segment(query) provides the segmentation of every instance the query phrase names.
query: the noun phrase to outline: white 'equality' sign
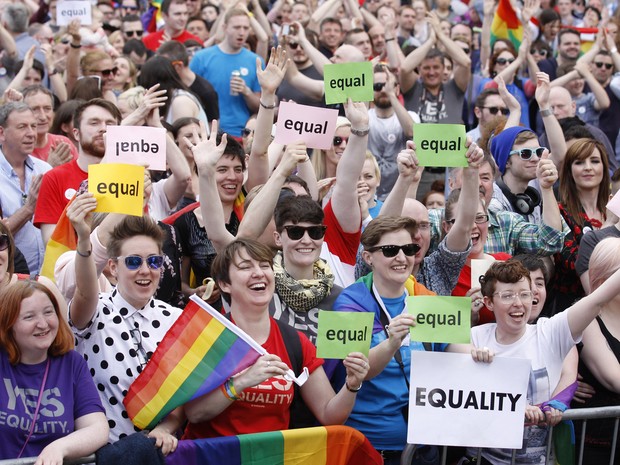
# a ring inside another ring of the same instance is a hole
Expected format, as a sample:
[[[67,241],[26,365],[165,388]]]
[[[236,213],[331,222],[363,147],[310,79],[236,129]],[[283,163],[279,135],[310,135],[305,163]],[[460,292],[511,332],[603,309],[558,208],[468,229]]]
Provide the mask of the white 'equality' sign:
[[[91,25],[92,23],[91,8],[92,6],[90,1],[86,0],[65,0],[57,2],[57,14],[56,21],[58,26],[67,26],[72,20],[76,19],[80,20],[81,25]]]
[[[531,360],[496,357],[491,364],[474,362],[471,356],[464,354],[411,351],[411,380],[407,442],[413,444],[500,448],[521,448],[523,439],[527,388],[531,367]]]
[[[106,142],[105,163],[122,163],[145,166],[150,170],[162,171],[166,171],[166,130],[163,128],[156,128],[145,126],[107,126],[106,133]]]

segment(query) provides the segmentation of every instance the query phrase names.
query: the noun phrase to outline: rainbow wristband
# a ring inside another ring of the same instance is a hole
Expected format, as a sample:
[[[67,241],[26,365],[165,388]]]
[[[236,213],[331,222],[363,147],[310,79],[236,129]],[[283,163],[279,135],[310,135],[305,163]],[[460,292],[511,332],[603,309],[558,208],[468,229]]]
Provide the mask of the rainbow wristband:
[[[233,378],[229,378],[227,385],[235,400],[239,400],[241,398],[240,397],[235,388],[233,382]]]

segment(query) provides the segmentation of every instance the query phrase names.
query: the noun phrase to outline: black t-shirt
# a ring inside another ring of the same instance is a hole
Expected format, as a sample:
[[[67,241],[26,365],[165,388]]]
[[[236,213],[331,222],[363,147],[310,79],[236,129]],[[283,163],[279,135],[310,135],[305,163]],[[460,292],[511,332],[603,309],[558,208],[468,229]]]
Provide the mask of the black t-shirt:
[[[189,88],[200,100],[206,114],[208,120],[211,121],[215,119],[219,120],[220,116],[218,100],[218,95],[211,83],[202,77],[196,74],[196,78]]]

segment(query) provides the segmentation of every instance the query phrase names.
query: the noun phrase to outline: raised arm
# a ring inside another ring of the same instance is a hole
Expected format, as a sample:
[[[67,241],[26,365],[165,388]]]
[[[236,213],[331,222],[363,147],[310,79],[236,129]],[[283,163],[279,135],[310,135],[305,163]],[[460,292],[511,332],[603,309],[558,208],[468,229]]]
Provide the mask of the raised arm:
[[[324,66],[331,63],[329,59],[324,55],[315,47],[312,44],[308,39],[305,33],[303,26],[298,22],[294,22],[291,27],[289,36],[296,38],[315,67],[320,74],[323,75]]]
[[[85,328],[92,319],[97,308],[99,289],[97,272],[90,239],[92,216],[92,211],[97,207],[97,201],[92,193],[82,193],[74,199],[67,209],[67,215],[78,236],[75,260],[75,266],[76,288],[74,296],[69,308],[69,316],[74,326],[79,329]]]
[[[444,33],[440,26],[439,18],[436,13],[437,12],[432,11],[426,14],[428,21],[434,31],[438,41],[444,46],[449,56],[453,59],[454,65],[454,80],[456,84],[461,91],[465,92],[471,78],[471,59],[449,36]]]
[[[545,116],[541,114],[546,133],[548,138],[551,155],[551,159],[559,171],[561,169],[567,150],[565,138],[559,122],[552,113]],[[538,103],[541,112],[549,108],[549,96],[550,90],[549,77],[545,72],[540,72],[536,75],[537,83],[535,97]]]
[[[364,164],[367,147],[369,123],[368,110],[365,103],[358,102],[354,103],[349,99],[345,107],[345,113],[351,124],[351,134],[347,145],[336,169],[336,181],[331,201],[334,214],[343,231],[347,233],[353,233],[359,231],[362,219],[356,191],[356,185]]]
[[[499,94],[503,101],[506,105],[510,112],[506,123],[504,128],[514,127],[519,126],[520,122],[521,112],[521,106],[517,99],[507,90],[504,80],[500,77],[498,80],[498,88]]]
[[[552,159],[548,150],[545,150],[537,166],[537,177],[540,187],[542,203],[542,222],[560,232],[563,229],[562,220],[557,201],[553,192],[553,186],[558,178],[558,170]]]
[[[33,66],[34,59],[34,55],[37,47],[33,45],[25,54],[22,66],[11,82],[9,83],[8,87],[14,89],[19,90],[23,88],[23,82],[26,77],[28,72]]]
[[[435,30],[431,28],[431,30],[428,41],[423,44],[407,55],[402,64],[400,76],[400,84],[402,92],[406,93],[412,88],[419,77],[418,73],[414,71],[421,63],[435,44],[436,40]]]
[[[412,190],[415,192],[420,181],[423,169],[419,164],[415,151],[415,145],[412,141],[408,141],[406,149],[401,151],[397,156],[397,164],[399,175],[390,193],[386,199],[380,211],[380,215],[387,216],[401,216],[405,199],[411,194]]]
[[[68,51],[66,66],[66,81],[67,93],[70,95],[80,75],[80,53],[81,47],[80,20],[76,19],[71,21],[67,28],[67,33],[71,35],[70,47]]]
[[[0,49],[4,50],[9,58],[14,59],[18,58],[18,52],[16,43],[13,37],[0,22]]]
[[[575,65],[575,69],[578,73],[580,77],[584,78],[592,93],[594,94],[595,98],[594,106],[595,110],[600,111],[607,109],[611,103],[609,96],[601,84],[596,79],[590,70],[589,63],[583,60],[582,58],[578,59]]]
[[[286,75],[286,78],[289,83],[297,89],[309,97],[316,100],[322,100],[324,93],[324,85],[322,80],[316,80],[308,77],[299,72],[297,66],[293,65],[288,67],[288,71]]]
[[[245,185],[247,191],[251,190],[254,186],[263,184],[269,179],[270,173],[269,162],[267,150],[270,142],[276,104],[277,102],[276,91],[283,79],[289,64],[285,50],[279,45],[277,49],[273,49],[267,66],[262,70],[260,59],[256,59],[256,71],[261,90],[260,103],[248,165],[248,176]]]

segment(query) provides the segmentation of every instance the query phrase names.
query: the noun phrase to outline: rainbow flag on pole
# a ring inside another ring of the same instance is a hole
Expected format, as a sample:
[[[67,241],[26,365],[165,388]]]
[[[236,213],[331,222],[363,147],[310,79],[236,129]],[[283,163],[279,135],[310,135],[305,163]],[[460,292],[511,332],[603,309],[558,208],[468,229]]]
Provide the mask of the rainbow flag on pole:
[[[266,351],[242,331],[215,310],[199,299],[192,299],[181,315],[166,334],[144,370],[132,384],[123,402],[128,413],[134,424],[142,429],[150,429],[174,409],[217,388],[233,375],[252,365]]]
[[[523,38],[523,28],[521,22],[513,8],[509,0],[499,0],[491,28],[491,44],[492,46],[497,39],[507,39],[511,41],[517,51]]]
[[[40,274],[50,279],[55,282],[54,270],[56,262],[61,255],[69,251],[76,250],[77,246],[77,235],[73,227],[66,214],[67,207],[73,202],[75,196],[67,205],[63,211],[49,240],[46,246],[43,264]]]

